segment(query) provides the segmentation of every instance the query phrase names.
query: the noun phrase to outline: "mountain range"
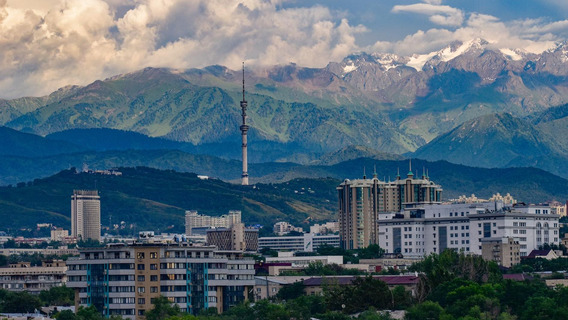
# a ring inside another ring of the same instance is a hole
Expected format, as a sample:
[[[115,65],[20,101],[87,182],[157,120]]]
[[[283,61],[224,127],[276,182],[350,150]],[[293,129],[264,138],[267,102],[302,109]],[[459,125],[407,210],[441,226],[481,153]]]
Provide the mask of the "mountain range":
[[[421,55],[400,56],[380,53],[357,53],[321,68],[307,68],[293,64],[246,71],[246,98],[249,102],[249,158],[256,170],[256,181],[276,182],[298,176],[299,172],[308,176],[319,176],[321,167],[360,157],[391,160],[413,157],[488,168],[509,167],[537,167],[563,177],[568,178],[568,68],[568,44],[560,43],[554,48],[538,54],[515,49],[497,49],[481,38],[465,42],[456,42],[439,51]],[[0,135],[6,143],[0,150],[0,184],[12,184],[47,176],[69,167],[80,167],[84,163],[97,168],[140,165],[210,174],[230,181],[238,178],[240,151],[240,125],[241,73],[221,66],[211,66],[201,69],[176,70],[150,68],[97,81],[85,86],[67,86],[45,97],[30,97],[0,101]],[[215,174],[226,171],[218,166],[236,171],[229,174]]]

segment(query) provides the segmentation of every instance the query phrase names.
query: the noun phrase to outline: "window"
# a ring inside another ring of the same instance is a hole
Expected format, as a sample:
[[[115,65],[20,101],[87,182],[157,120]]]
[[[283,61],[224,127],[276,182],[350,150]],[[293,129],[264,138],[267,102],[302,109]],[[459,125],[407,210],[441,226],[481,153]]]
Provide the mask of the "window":
[[[150,292],[152,293],[156,293],[158,292],[158,288],[157,286],[154,286],[150,287]]]
[[[146,281],[145,280],[145,276],[143,275],[138,275],[137,280],[137,281],[142,282]]]
[[[144,252],[138,252],[137,255],[137,259],[144,259],[145,257]]]
[[[145,298],[138,298],[138,304],[145,304]]]
[[[158,281],[158,276],[156,275],[151,275],[150,277],[150,281]]]
[[[150,255],[151,260],[152,259],[156,259],[157,257],[157,252],[151,252]]]
[[[145,287],[138,287],[137,291],[139,292],[137,293],[145,293]]]
[[[138,270],[145,270],[145,265],[143,264],[138,264],[137,267]]]
[[[138,310],[138,315],[143,316],[145,312],[145,310]]]
[[[150,270],[157,270],[158,268],[157,269],[157,264],[150,264]]]

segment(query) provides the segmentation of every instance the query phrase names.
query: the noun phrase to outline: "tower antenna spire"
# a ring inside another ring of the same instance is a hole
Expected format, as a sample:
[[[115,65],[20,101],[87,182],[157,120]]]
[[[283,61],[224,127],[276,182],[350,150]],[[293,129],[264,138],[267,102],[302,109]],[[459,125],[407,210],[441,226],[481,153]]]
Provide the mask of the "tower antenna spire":
[[[247,148],[247,133],[250,127],[246,123],[246,119],[247,115],[246,114],[247,102],[245,99],[245,87],[244,62],[243,60],[242,75],[242,92],[243,98],[240,104],[242,112],[242,124],[240,128],[242,140],[242,164],[243,168],[241,178],[242,176],[242,185],[249,185],[248,176],[248,171]]]

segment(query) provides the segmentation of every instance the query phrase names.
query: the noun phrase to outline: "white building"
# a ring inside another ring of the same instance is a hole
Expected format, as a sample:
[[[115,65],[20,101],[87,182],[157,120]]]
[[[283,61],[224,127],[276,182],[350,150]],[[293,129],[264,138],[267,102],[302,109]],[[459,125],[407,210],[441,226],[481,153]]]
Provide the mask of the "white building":
[[[280,236],[287,234],[293,231],[303,233],[303,228],[299,227],[296,227],[287,222],[282,221],[274,224],[273,229],[273,233],[274,233]]]
[[[423,205],[413,208],[408,208],[401,213],[379,214],[379,245],[390,253],[402,253],[405,257],[422,256],[432,253],[439,253],[447,248],[481,255],[482,251],[481,239],[511,237],[519,240],[521,256],[526,256],[534,249],[545,243],[559,243],[559,216],[551,213],[547,206],[524,206],[504,207],[502,201],[493,202],[466,204]]]
[[[322,234],[335,233],[339,232],[339,222],[336,221],[332,222],[327,222],[323,224],[315,224],[312,226],[310,226],[310,233],[318,234]]]
[[[300,236],[265,237],[260,237],[258,240],[258,245],[259,249],[268,248],[279,251],[297,251],[312,252],[316,250],[321,246],[328,245],[335,247],[339,247],[339,235],[318,235],[310,233],[307,233]]]
[[[89,239],[100,241],[101,237],[100,212],[100,198],[97,190],[74,190],[71,200],[71,218],[72,236],[78,239],[86,240]]]
[[[190,210],[185,212],[185,228],[187,236],[192,236],[192,228],[215,227],[230,228],[234,225],[241,223],[241,211],[233,210],[229,211],[228,215],[214,216],[201,215],[196,211]]]

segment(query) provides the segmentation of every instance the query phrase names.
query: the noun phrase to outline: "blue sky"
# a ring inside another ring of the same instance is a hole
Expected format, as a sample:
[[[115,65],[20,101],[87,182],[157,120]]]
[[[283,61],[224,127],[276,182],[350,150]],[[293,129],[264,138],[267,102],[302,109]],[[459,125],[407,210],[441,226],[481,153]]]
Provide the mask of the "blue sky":
[[[0,98],[47,94],[65,85],[85,85],[95,80],[148,67],[188,68],[219,64],[237,69],[243,59],[250,68],[260,69],[278,64],[296,63],[303,66],[323,67],[330,61],[339,61],[352,52],[381,52],[405,55],[435,51],[456,40],[465,41],[481,37],[496,47],[541,52],[568,38],[568,0],[360,0],[356,1],[342,0],[38,0],[0,0]]]

